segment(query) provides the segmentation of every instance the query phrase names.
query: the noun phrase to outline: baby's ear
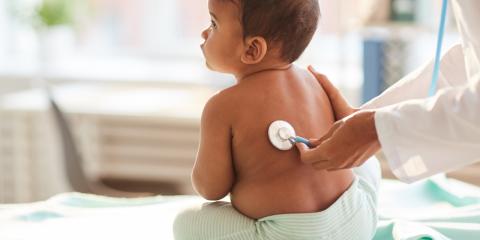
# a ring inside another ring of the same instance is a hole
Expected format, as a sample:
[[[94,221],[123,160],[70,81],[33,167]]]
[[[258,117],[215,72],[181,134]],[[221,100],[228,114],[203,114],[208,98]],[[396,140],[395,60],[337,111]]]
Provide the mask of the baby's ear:
[[[245,64],[256,64],[262,61],[267,53],[268,47],[266,40],[262,37],[255,36],[257,37],[250,37],[245,40],[245,48],[243,53],[241,57],[241,61]]]

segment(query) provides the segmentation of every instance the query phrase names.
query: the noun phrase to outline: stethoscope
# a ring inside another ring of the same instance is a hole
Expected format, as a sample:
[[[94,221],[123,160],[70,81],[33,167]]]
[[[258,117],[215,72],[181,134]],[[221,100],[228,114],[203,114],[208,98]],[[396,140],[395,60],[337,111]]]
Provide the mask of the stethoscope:
[[[297,143],[303,143],[312,148],[312,144],[306,139],[302,137],[296,135],[295,131],[292,125],[286,121],[280,120],[276,120],[269,125],[268,132],[268,136],[270,141],[273,146],[280,150],[289,150]],[[439,76],[440,58],[443,42],[447,9],[448,0],[443,0],[441,16],[440,24],[438,33],[435,59],[432,77],[431,85],[429,91],[429,96],[433,96],[437,89],[437,84]]]
[[[273,146],[280,150],[288,150],[292,148],[296,144],[294,143],[300,142],[305,144],[310,147],[312,147],[310,142],[306,139],[298,136],[297,137],[294,129],[291,124],[282,120],[278,120],[271,123],[268,129],[268,133],[269,139]]]

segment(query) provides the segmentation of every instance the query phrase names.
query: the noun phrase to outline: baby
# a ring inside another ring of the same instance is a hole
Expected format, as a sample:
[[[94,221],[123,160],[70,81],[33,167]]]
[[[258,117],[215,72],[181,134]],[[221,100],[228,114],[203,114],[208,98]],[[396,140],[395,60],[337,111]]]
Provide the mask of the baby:
[[[279,151],[268,141],[267,128],[274,120],[284,120],[292,124],[299,136],[321,136],[333,125],[334,119],[330,103],[321,86],[310,73],[293,65],[310,42],[316,30],[319,14],[318,0],[208,0],[212,25],[201,34],[205,41],[201,46],[208,68],[215,71],[233,74],[237,81],[235,85],[216,94],[206,103],[201,120],[201,137],[199,150],[192,174],[193,186],[200,195],[209,200],[218,200],[230,194],[231,202],[217,202],[206,204],[198,209],[189,209],[178,216],[174,225],[175,239],[372,239],[376,226],[376,196],[378,177],[378,164],[368,169],[349,170],[331,171],[317,170],[301,161],[297,150]]]

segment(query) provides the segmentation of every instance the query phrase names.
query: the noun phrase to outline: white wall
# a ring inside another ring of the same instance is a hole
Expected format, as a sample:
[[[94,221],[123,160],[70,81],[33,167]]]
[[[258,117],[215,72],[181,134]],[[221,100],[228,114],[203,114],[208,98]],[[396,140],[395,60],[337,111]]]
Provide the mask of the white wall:
[[[11,39],[10,32],[10,27],[9,20],[7,16],[7,6],[6,1],[8,0],[0,0],[0,52],[0,62],[4,61],[6,58],[7,53],[7,49],[10,46],[11,42],[10,37]]]
[[[13,24],[12,20],[9,16],[9,7],[15,0],[0,0],[0,96],[7,92],[10,92],[22,89],[28,88],[30,84],[29,80],[25,78],[12,77],[8,77],[6,73],[10,71],[8,63],[12,61],[15,49],[14,48],[14,44],[15,38],[13,28]]]

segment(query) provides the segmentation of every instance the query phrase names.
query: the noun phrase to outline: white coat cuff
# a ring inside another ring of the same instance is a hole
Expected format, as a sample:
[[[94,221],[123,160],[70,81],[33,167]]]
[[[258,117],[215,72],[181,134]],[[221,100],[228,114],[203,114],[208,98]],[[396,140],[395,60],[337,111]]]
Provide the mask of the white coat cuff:
[[[375,123],[377,135],[383,152],[385,157],[386,158],[390,168],[395,176],[400,180],[404,182],[412,182],[413,180],[409,178],[404,169],[403,168],[403,163],[399,152],[397,139],[399,135],[398,131],[392,118],[392,114],[394,114],[393,107],[386,107],[376,110],[374,120],[375,118]]]

